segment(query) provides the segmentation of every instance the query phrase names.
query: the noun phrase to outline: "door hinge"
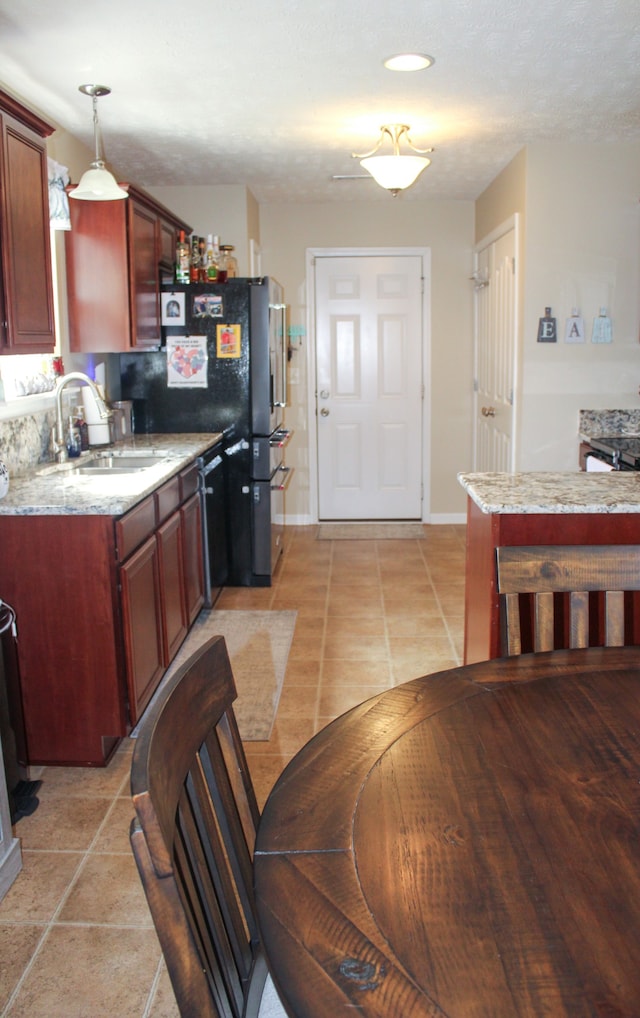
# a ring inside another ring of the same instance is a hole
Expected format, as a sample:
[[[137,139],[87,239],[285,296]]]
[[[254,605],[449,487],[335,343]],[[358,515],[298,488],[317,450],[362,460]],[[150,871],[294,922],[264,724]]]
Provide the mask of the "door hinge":
[[[421,293],[424,294],[425,290],[425,280],[423,276],[421,276]]]
[[[473,383],[473,391],[477,393],[479,390],[479,383],[477,378],[474,378]]]
[[[515,257],[512,257],[512,272],[515,276],[516,266],[516,261]]]

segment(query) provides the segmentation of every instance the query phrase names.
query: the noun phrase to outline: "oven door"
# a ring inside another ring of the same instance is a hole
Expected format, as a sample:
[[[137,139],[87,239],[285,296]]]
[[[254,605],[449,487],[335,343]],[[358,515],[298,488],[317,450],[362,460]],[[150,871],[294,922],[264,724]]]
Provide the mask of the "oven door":
[[[604,472],[617,471],[636,472],[634,467],[622,461],[619,457],[619,453],[614,454],[613,456],[602,451],[588,451],[585,456],[585,466],[587,472]]]
[[[604,453],[588,452],[585,455],[585,466],[586,472],[606,472],[615,471],[616,467],[611,458],[607,458]]]

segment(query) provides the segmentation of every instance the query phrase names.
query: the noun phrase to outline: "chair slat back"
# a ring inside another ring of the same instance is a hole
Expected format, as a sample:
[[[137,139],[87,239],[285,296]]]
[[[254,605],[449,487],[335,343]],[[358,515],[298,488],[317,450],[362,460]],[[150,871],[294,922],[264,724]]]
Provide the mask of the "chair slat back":
[[[533,599],[532,625],[533,633],[532,649],[537,652],[555,649],[558,631],[563,626],[558,617],[559,602],[564,611],[568,600],[568,644],[572,649],[590,646],[590,634],[598,627],[593,618],[593,591],[603,594],[604,630],[601,641],[606,646],[622,646],[625,642],[625,592],[640,590],[640,545],[603,545],[599,546],[542,546],[500,547],[496,549],[497,571],[497,586],[501,602],[502,650],[507,655],[521,654],[523,645],[524,608]],[[567,595],[566,600],[557,596]]]
[[[256,925],[253,891],[252,858],[259,813],[232,707],[237,693],[224,639],[216,636],[202,647],[177,671],[143,720],[134,750],[131,772],[131,789],[136,815],[131,827],[131,844],[163,952],[182,1018],[249,1018],[257,1013],[267,970]]]

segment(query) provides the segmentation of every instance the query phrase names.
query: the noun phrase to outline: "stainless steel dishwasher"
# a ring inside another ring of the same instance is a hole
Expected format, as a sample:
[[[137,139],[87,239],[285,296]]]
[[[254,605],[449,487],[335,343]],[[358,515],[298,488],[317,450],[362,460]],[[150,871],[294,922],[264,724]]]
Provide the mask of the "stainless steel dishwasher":
[[[197,461],[199,470],[199,488],[201,504],[203,557],[205,588],[205,607],[212,608],[223,586],[227,582],[229,565],[225,465],[222,442],[206,451]]]

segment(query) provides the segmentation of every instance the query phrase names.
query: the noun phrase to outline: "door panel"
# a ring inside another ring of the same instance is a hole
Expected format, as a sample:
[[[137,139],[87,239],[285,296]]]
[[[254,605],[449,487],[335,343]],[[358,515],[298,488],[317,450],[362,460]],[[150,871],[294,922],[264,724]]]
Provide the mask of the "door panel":
[[[515,391],[516,318],[515,229],[513,227],[477,253],[477,276],[475,310],[476,314],[475,331],[476,395],[474,452],[474,471],[511,471],[514,467],[514,413]]]
[[[415,255],[320,257],[316,259],[316,315],[319,519],[421,519],[422,447],[422,259]]]

